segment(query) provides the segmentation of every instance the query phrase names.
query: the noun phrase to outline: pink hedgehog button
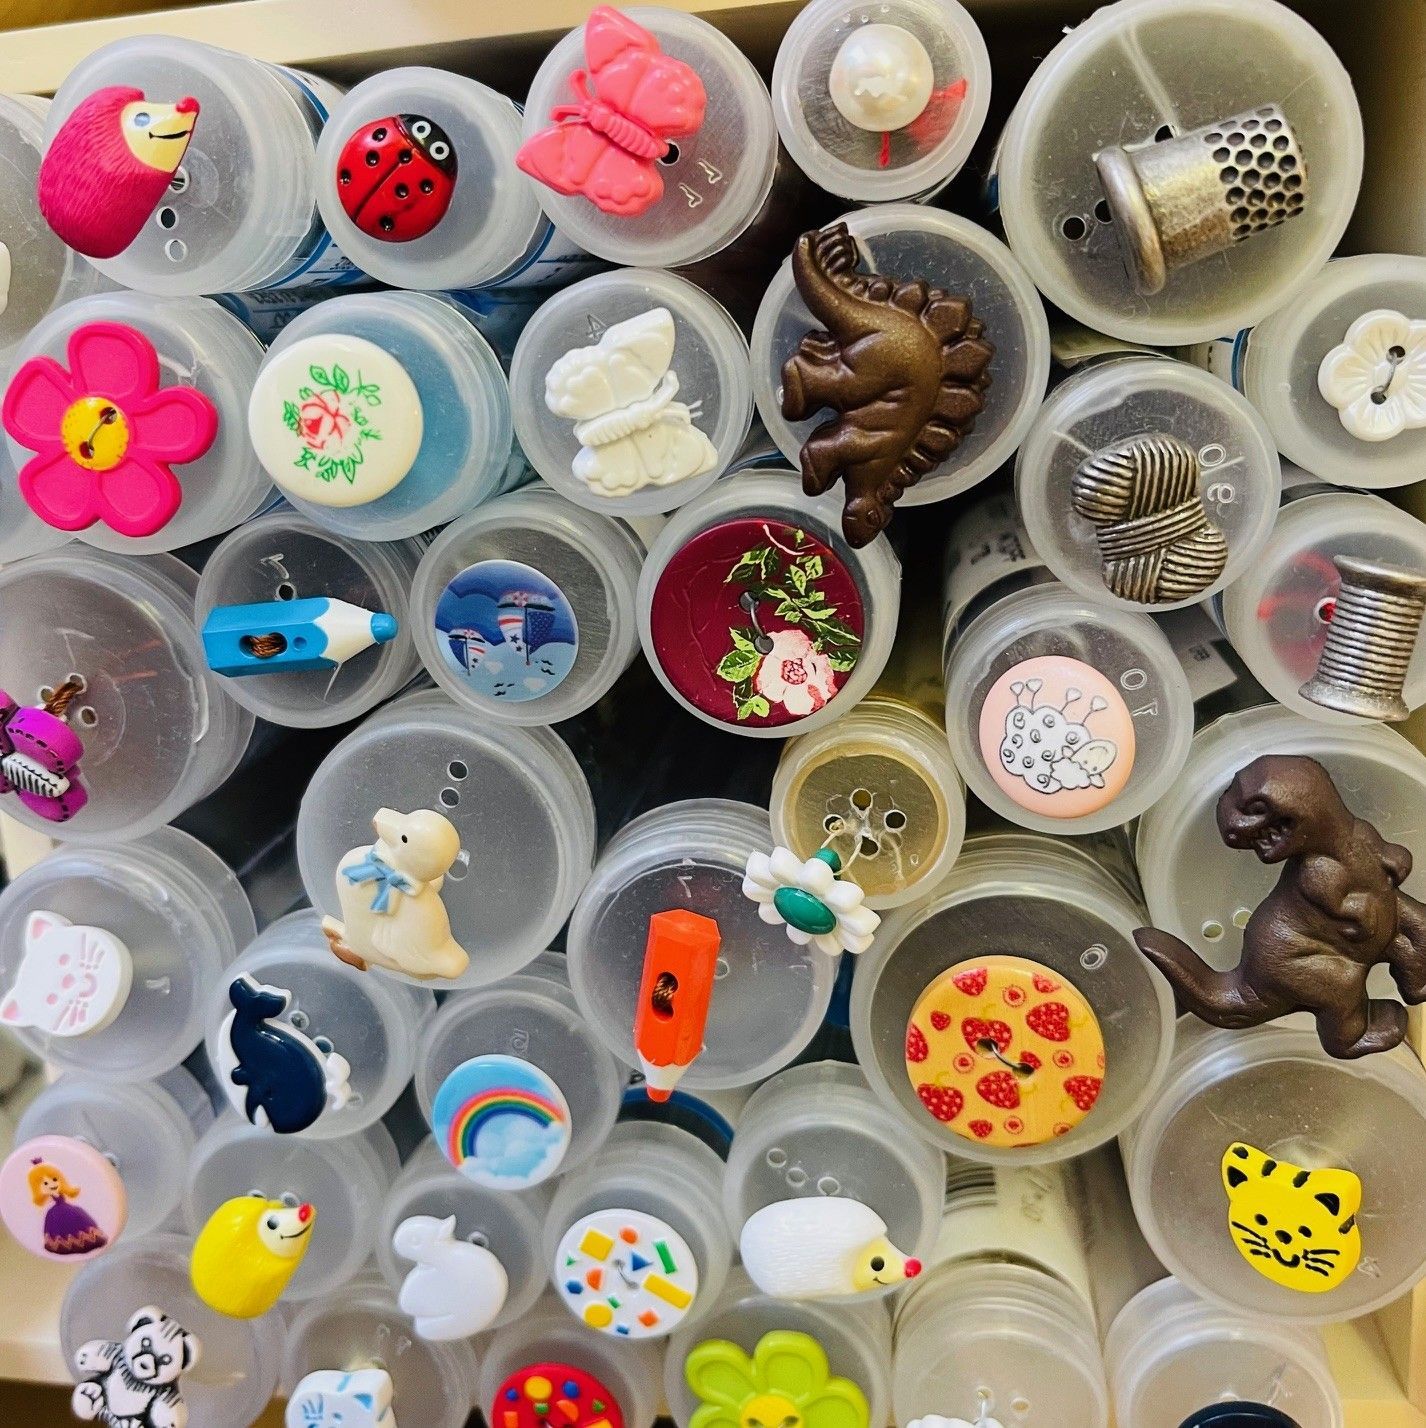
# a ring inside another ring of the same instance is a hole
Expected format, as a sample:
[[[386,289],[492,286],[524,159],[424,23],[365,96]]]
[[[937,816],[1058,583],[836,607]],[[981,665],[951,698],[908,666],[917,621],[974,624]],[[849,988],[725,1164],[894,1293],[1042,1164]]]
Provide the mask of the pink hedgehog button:
[[[995,681],[985,698],[978,721],[981,755],[994,782],[1007,797],[1024,809],[1048,818],[1075,819],[1107,807],[1123,790],[1133,769],[1136,736],[1130,711],[1113,682],[1091,666],[1066,656],[1042,656],[1013,665]]]
[[[96,1257],[112,1246],[127,1221],[127,1198],[124,1184],[113,1164],[97,1149],[83,1141],[59,1135],[41,1135],[18,1146],[0,1167],[0,1217],[22,1248],[39,1257],[74,1263]]]

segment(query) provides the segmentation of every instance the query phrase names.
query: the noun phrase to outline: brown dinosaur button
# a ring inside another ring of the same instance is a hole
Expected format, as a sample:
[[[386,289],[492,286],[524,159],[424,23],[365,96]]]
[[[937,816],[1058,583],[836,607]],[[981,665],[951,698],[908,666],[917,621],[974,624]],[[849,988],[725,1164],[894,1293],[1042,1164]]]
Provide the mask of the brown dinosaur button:
[[[782,368],[782,415],[799,422],[828,407],[840,415],[814,429],[800,448],[803,489],[811,496],[825,493],[840,478],[846,487],[842,529],[852,547],[864,547],[888,524],[896,499],[953,453],[984,408],[994,347],[984,338],[968,297],[953,295],[922,280],[859,273],[857,246],[843,222],[801,235],[792,255],[792,274],[800,296],[822,328],[808,332]]]

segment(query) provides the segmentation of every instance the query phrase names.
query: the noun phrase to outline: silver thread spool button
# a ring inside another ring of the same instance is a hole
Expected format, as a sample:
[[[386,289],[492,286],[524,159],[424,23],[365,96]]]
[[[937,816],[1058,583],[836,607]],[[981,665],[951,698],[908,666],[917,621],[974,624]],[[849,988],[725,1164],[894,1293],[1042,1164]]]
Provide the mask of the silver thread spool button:
[[[1426,574],[1388,563],[1340,555],[1333,560],[1342,580],[1315,675],[1298,690],[1303,698],[1329,709],[1377,721],[1401,721],[1411,713],[1402,693],[1426,607]]]
[[[1303,212],[1308,194],[1307,170],[1295,133],[1280,107],[1270,104],[1176,137],[1137,147],[1109,146],[1093,156],[1131,279],[1140,293],[1149,296],[1163,289],[1169,272],[1226,250]]]

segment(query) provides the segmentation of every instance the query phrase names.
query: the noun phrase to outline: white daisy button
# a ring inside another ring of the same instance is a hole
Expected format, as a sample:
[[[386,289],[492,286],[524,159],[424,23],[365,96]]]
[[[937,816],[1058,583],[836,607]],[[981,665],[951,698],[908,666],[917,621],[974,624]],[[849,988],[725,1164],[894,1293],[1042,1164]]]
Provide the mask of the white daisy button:
[[[410,471],[420,448],[424,427],[422,400],[408,372],[391,354],[366,339],[339,334],[321,334],[270,353],[259,372],[249,406],[249,434],[258,459],[280,489],[301,501],[327,507],[354,507],[372,503],[396,487]]]
[[[838,877],[842,860],[832,849],[823,849],[804,862],[786,847],[777,846],[770,855],[756,850],[748,858],[742,890],[746,897],[758,904],[759,918],[770,925],[785,925],[789,939],[799,945],[811,944],[831,957],[846,952],[860,954],[870,946],[881,917],[864,905],[864,891],[852,881]]]

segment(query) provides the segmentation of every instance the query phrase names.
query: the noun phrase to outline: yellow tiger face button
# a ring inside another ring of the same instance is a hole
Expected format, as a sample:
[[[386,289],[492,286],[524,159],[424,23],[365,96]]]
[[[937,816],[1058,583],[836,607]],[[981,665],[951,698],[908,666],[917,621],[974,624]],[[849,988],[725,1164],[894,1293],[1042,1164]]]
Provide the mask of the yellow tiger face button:
[[[1069,1132],[1091,1112],[1100,1094],[1106,1065],[1103,1035],[1093,1009],[1079,990],[1043,965],[1012,955],[984,956],[952,966],[928,984],[913,1009],[906,1033],[905,1062],[910,1083],[928,1115],[965,1139],[996,1147],[1034,1146]]]

